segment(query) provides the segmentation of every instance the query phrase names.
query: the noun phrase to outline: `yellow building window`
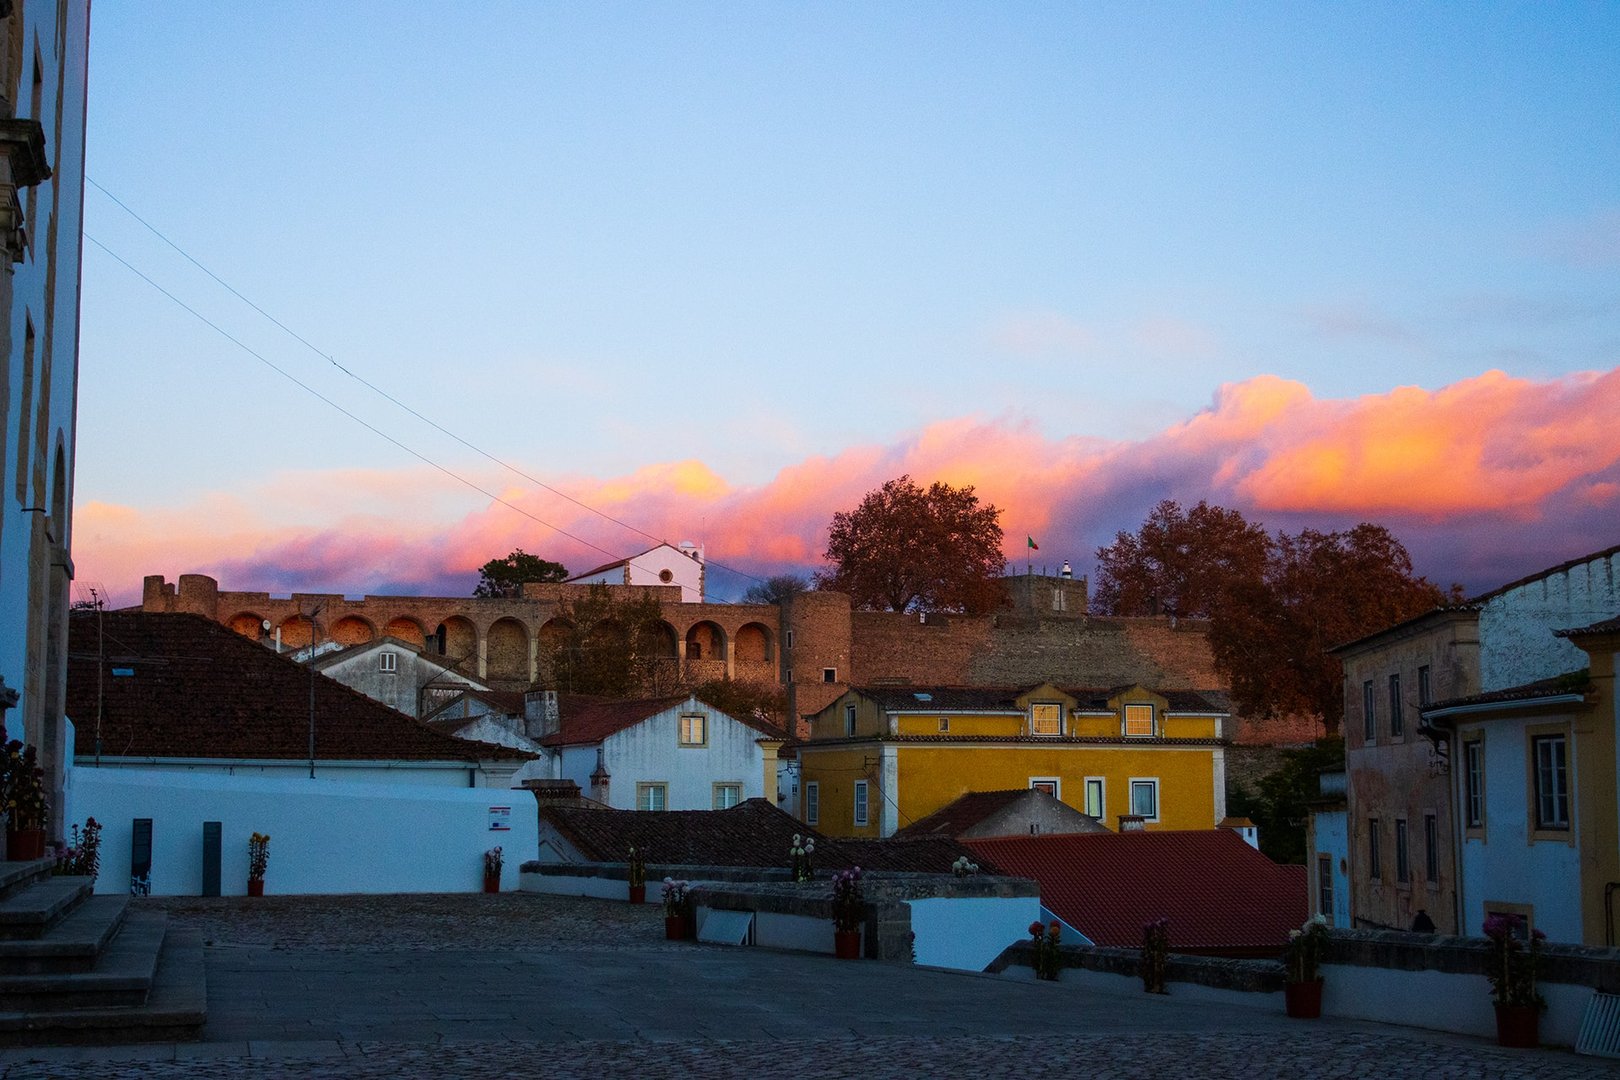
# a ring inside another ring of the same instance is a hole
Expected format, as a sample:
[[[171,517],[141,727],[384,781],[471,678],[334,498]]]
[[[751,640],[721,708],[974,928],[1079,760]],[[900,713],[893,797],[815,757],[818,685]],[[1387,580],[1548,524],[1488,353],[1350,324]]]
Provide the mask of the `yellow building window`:
[[[1124,708],[1124,734],[1128,737],[1150,737],[1154,735],[1154,707],[1150,704],[1127,704]]]
[[[1039,736],[1060,736],[1062,732],[1062,712],[1060,704],[1038,703],[1031,706],[1032,734]]]

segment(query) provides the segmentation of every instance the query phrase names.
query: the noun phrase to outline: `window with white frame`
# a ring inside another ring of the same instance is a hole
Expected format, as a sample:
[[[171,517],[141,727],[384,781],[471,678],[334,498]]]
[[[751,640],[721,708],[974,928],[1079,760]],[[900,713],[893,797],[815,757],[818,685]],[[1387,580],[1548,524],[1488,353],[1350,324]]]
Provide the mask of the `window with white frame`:
[[[1130,813],[1149,821],[1156,821],[1159,816],[1159,780],[1155,778],[1132,778],[1130,782]]]
[[[741,801],[742,784],[734,782],[713,784],[713,809],[720,810],[728,809],[737,805]]]
[[[837,672],[836,668],[829,667],[822,670],[822,678],[824,683],[833,683],[837,682]]]
[[[854,826],[865,826],[869,824],[869,781],[856,781],[854,787],[853,820]]]
[[[1084,782],[1085,797],[1084,802],[1084,813],[1101,821],[1105,819],[1105,779],[1100,777],[1087,777]]]
[[[378,669],[380,673],[391,674],[398,673],[398,654],[389,650],[384,650],[378,654]]]
[[[1484,803],[1483,799],[1484,771],[1483,742],[1477,738],[1464,742],[1464,804],[1465,826],[1471,829],[1483,828],[1484,823]]]
[[[805,804],[805,820],[808,825],[819,825],[819,781],[809,781],[804,784]]]
[[[1155,723],[1154,708],[1152,704],[1125,704],[1124,709],[1124,735],[1128,737],[1152,737],[1155,733],[1154,727]]]
[[[679,742],[681,746],[695,747],[707,745],[707,714],[693,713],[680,715]]]
[[[1332,926],[1333,920],[1333,863],[1331,855],[1319,855],[1317,859],[1318,899],[1318,911]]]
[[[1041,791],[1055,798],[1061,798],[1061,782],[1059,777],[1030,777],[1029,786],[1032,790]]]
[[[1570,826],[1570,806],[1566,736],[1559,734],[1532,738],[1534,762],[1534,787],[1536,826],[1538,830],[1568,830]]]
[[[637,783],[637,810],[655,812],[667,810],[668,785],[664,782]]]
[[[1036,703],[1031,705],[1031,733],[1038,736],[1062,736],[1062,705],[1055,703]]]

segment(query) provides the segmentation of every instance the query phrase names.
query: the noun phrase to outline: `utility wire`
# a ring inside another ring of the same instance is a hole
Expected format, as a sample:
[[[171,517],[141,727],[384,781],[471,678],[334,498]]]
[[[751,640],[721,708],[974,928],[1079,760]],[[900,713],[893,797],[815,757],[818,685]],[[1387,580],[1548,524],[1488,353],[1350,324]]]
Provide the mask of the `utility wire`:
[[[198,269],[260,315],[344,374],[456,442],[500,467],[585,510],[655,543],[673,545],[664,539],[588,504],[548,484],[518,467],[485,450],[443,426],[342,364],[242,293],[190,254],[93,178],[86,176],[87,181],[154,235]],[[764,579],[711,560],[706,560],[707,564],[762,584]]]

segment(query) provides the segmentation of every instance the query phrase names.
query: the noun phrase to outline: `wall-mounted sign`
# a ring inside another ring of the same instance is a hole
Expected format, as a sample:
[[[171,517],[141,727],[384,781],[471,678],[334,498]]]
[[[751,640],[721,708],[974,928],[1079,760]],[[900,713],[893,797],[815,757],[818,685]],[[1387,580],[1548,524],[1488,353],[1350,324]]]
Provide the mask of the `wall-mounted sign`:
[[[511,827],[511,806],[491,806],[489,810],[489,823],[488,827],[490,831],[509,831]]]

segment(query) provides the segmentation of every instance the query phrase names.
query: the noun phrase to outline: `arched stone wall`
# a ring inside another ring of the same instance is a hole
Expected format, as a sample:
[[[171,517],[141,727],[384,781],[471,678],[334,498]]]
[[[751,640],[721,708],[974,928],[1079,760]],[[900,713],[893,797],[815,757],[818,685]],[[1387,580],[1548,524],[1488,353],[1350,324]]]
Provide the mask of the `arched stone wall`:
[[[392,637],[428,651],[426,647],[426,632],[421,623],[411,617],[397,616],[388,622],[383,632],[385,636]]]
[[[346,615],[335,621],[330,628],[330,639],[346,647],[365,644],[376,639],[375,627],[367,620],[357,615]]]
[[[530,638],[528,628],[518,620],[511,618],[501,618],[491,625],[485,637],[485,677],[492,680],[521,681],[527,684],[530,679]]]
[[[244,611],[233,615],[228,621],[227,625],[233,631],[247,638],[257,641],[263,636],[264,632],[263,626],[264,620],[262,616],[253,611]]]

